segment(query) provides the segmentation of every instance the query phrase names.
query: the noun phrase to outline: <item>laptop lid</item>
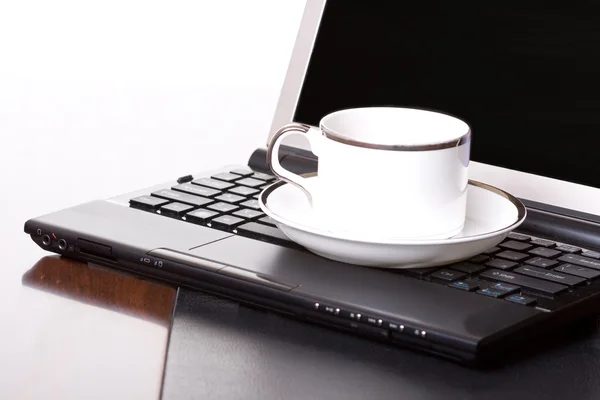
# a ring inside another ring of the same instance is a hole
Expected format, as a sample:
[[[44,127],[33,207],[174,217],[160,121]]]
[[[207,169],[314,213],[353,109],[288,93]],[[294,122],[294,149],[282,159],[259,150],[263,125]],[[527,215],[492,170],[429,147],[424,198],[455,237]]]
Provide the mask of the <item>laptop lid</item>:
[[[393,0],[382,2],[350,2],[342,0],[308,0],[271,128],[269,139],[279,127],[292,121],[317,126],[321,117],[336,110],[360,106],[389,105],[437,110],[454,115],[466,121],[473,130],[470,178],[494,185],[524,199],[592,214],[600,215],[600,147],[594,139],[600,136],[600,78],[600,3],[589,0],[555,3],[541,2],[458,3],[430,0],[399,3]],[[304,149],[310,148],[302,137],[293,137],[284,144]]]

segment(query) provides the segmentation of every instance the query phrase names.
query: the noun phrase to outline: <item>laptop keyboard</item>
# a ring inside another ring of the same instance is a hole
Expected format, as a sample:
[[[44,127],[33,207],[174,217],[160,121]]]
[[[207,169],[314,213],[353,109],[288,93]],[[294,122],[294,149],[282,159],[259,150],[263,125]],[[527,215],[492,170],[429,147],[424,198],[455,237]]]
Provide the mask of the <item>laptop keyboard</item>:
[[[396,273],[442,285],[458,290],[547,311],[553,311],[577,300],[600,291],[600,253],[583,249],[575,246],[512,232],[502,243],[466,261],[440,267],[395,270]],[[274,176],[245,169],[234,169],[217,173],[211,176],[195,178],[191,175],[177,179],[177,185],[131,199],[130,206],[138,209],[259,240],[294,248],[302,248],[288,239],[260,209],[257,199],[261,191],[275,181]]]
[[[574,246],[512,232],[502,243],[468,260],[441,267],[411,269],[400,272],[411,277],[445,285],[456,290],[472,292],[477,295],[486,296],[526,306],[533,306],[545,311],[554,311],[572,302],[600,291],[600,252],[588,251]]]
[[[130,206],[143,210],[201,225],[280,245],[297,248],[301,247],[289,240],[261,210],[257,199],[261,191],[275,181],[274,176],[245,169],[236,169],[217,173],[211,176],[195,178],[190,175],[177,180],[178,184],[170,188],[163,189],[130,200]]]

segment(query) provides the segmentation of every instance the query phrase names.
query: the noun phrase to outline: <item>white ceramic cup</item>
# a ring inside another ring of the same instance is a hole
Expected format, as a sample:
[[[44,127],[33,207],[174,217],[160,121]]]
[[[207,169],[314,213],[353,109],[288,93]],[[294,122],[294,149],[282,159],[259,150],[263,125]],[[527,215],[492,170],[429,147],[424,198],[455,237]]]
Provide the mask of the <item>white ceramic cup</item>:
[[[328,230],[355,234],[360,237],[421,240],[447,238],[459,233],[462,229],[465,221],[471,134],[469,126],[459,119],[445,114],[418,109],[387,107],[368,107],[336,111],[322,118],[319,129],[300,124],[287,125],[279,129],[269,143],[267,160],[272,171],[279,178],[300,188],[308,198],[317,217]],[[318,179],[309,180],[282,167],[278,156],[280,145],[285,138],[297,134],[304,135],[310,143],[311,150],[318,158]]]

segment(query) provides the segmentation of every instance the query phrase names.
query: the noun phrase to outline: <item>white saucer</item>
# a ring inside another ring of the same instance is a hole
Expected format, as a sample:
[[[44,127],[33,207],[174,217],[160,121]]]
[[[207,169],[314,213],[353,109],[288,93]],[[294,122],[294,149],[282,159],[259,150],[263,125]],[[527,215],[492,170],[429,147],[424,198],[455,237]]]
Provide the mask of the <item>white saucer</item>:
[[[469,181],[467,207],[467,217],[464,228],[459,234],[447,239],[423,240],[377,240],[367,237],[359,237],[331,232],[314,218],[310,205],[304,193],[294,186],[283,182],[274,183],[265,189],[259,197],[259,203],[262,210],[273,219],[280,230],[293,241],[303,246],[315,254],[334,260],[358,265],[387,268],[414,268],[445,265],[472,257],[500,243],[508,234],[522,223],[526,216],[526,208],[517,198],[495,187],[475,181]],[[368,219],[368,205],[360,217]],[[317,175],[306,179],[318,179]]]

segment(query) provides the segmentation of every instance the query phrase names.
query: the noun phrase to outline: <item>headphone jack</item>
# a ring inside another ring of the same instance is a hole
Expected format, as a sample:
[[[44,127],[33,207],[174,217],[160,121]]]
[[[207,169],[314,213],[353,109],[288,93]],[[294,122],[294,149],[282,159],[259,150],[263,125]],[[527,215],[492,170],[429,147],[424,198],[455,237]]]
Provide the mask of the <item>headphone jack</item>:
[[[65,250],[67,247],[67,243],[65,239],[60,239],[58,242],[58,246],[60,250]]]

